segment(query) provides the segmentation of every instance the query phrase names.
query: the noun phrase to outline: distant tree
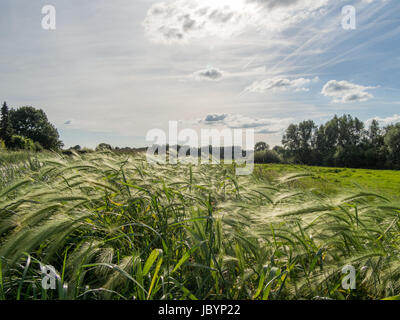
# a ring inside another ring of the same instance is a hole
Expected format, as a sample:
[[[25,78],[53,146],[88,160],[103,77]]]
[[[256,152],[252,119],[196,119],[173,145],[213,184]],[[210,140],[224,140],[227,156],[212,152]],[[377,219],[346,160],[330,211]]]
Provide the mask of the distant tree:
[[[256,142],[255,148],[255,152],[257,152],[269,150],[269,145],[267,143],[263,142],[258,142],[257,144]]]
[[[71,148],[72,149],[78,151],[82,150],[81,149],[81,146],[79,145],[77,145]]]
[[[316,164],[329,166],[334,164],[334,156],[338,142],[338,117],[334,115],[334,118],[329,121],[324,125],[321,125],[316,132],[316,136],[315,140],[316,146]]]
[[[311,120],[307,120],[309,121],[304,121],[299,124],[298,128],[299,132],[300,144],[300,154],[301,162],[307,164],[312,164],[313,160],[313,153],[315,145],[315,133],[316,127],[315,123]]]
[[[96,148],[96,152],[97,151],[112,150],[112,146],[109,144],[104,143],[100,143]]]
[[[302,121],[299,125],[291,124],[286,131],[283,137],[282,142],[283,145],[295,162],[299,162],[305,164],[312,164],[313,154],[313,150],[315,143],[315,133],[316,127],[312,119],[307,121]]]
[[[275,151],[266,149],[267,150],[256,152],[254,156],[255,163],[267,164],[272,163],[281,163],[282,161],[282,159],[280,155]]]
[[[0,139],[2,139],[7,147],[9,147],[13,133],[13,128],[11,122],[9,109],[6,102],[5,101],[1,109],[0,131]]]
[[[395,124],[397,125],[393,125],[388,128],[387,133],[384,139],[384,140],[389,152],[389,158],[391,162],[391,166],[394,168],[399,169],[400,167],[400,123]]]
[[[378,120],[373,120],[370,125],[364,144],[365,144],[365,163],[366,167],[371,168],[384,168],[386,164],[388,151],[384,141],[385,135],[384,129],[380,128]]]
[[[272,151],[280,157],[280,161],[287,162],[314,165],[359,168],[373,168],[380,169],[391,168],[400,169],[400,123],[383,128],[380,127],[378,121],[373,120],[368,128],[365,128],[365,124],[357,118],[350,115],[344,115],[340,117],[335,115],[332,119],[323,124],[318,127],[310,120],[302,122],[298,124],[290,124],[283,135],[282,142],[282,146],[275,146]],[[268,154],[268,160],[266,155],[259,151],[256,155],[256,162],[279,161],[273,154]]]
[[[290,124],[285,133],[282,140],[282,144],[284,148],[288,150],[292,153],[298,151],[300,148],[300,139],[298,130],[298,126],[295,124]]]
[[[40,145],[46,149],[58,149],[63,146],[62,142],[59,139],[59,135],[57,130],[49,121],[44,111],[28,106],[26,106],[10,111],[10,117],[13,129],[16,134],[30,139],[41,144]]]
[[[377,120],[374,119],[371,123],[368,132],[368,137],[370,141],[371,145],[375,146],[376,147],[381,145],[384,139],[382,135],[382,131]]]
[[[367,133],[364,129],[364,123],[357,118],[353,118],[349,115],[344,115],[338,119],[338,142],[337,149],[334,156],[335,165],[342,167],[353,167],[357,168],[365,166],[365,155],[364,151],[365,147],[365,142],[367,137]]]
[[[347,146],[355,146],[360,145],[365,135],[364,127],[364,123],[357,118],[353,118],[349,115],[344,115],[338,119],[338,129],[339,131],[338,144],[344,147]]]
[[[281,146],[274,146],[272,150],[281,155],[285,154],[284,153],[284,148]]]
[[[272,152],[273,151],[280,157],[280,161],[282,162],[288,158],[287,155],[287,150],[282,146],[275,146],[272,148]]]

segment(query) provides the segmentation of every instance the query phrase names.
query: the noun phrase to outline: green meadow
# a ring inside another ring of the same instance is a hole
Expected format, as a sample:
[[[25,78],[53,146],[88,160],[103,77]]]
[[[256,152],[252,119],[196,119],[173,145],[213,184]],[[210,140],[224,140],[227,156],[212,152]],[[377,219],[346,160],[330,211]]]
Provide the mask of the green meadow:
[[[309,173],[313,176],[303,180],[297,184],[298,187],[308,189],[315,189],[330,194],[359,191],[366,191],[375,192],[394,199],[400,199],[400,171],[388,170],[377,170],[359,169],[337,168],[315,167],[308,166],[294,165],[268,164],[270,165],[257,165],[255,170],[257,174],[271,181],[284,175],[290,173],[305,172]]]
[[[281,165],[257,165],[252,176],[237,176],[234,165],[149,165],[143,155],[118,155],[108,151],[80,155],[73,152],[68,156],[55,153],[0,153],[0,299],[23,300],[46,300],[115,299],[119,300],[230,299],[262,300],[325,299],[400,299],[400,204],[397,193],[400,179],[399,172],[364,170],[317,168]],[[43,287],[41,270],[49,265],[54,268],[55,290]],[[346,274],[342,272],[345,265],[352,265],[355,271],[356,290],[343,286]]]

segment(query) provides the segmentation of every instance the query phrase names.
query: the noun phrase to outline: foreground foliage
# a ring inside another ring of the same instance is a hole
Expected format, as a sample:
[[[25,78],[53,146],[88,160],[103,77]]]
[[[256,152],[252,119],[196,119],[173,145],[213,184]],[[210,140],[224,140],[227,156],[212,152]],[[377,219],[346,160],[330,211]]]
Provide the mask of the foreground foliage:
[[[355,194],[328,196],[312,190],[296,189],[295,183],[311,174],[292,174],[283,178],[267,179],[257,173],[248,177],[237,177],[233,166],[149,166],[143,157],[118,156],[104,152],[72,157],[45,155],[2,167],[0,198],[0,299],[322,299],[379,299],[399,295],[400,288],[400,205],[379,195],[363,192]],[[52,265],[58,271],[57,290],[42,290],[41,265]],[[357,290],[342,290],[342,268],[349,263],[357,269]]]

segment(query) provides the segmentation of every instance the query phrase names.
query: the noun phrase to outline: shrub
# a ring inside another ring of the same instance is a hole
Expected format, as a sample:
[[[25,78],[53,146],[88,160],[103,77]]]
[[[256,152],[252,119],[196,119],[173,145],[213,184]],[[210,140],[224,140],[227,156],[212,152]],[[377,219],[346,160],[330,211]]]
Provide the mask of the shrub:
[[[81,154],[93,153],[94,151],[91,149],[84,147],[86,148],[82,148],[81,150],[79,150],[80,155]]]
[[[108,144],[104,143],[100,143],[96,148],[96,151],[101,151],[112,150],[112,146]]]
[[[36,150],[36,146],[34,141],[33,140],[29,138],[25,138],[25,148],[23,149],[28,150],[34,151]]]
[[[43,146],[38,142],[34,142],[34,149],[36,152],[40,152],[44,150]]]
[[[79,145],[77,145],[71,148],[72,149],[76,151],[80,151],[81,150],[81,146]]]
[[[255,163],[265,164],[272,163],[282,163],[282,159],[280,155],[275,151],[271,150],[266,150],[264,151],[256,152],[255,155]]]
[[[31,139],[23,137],[24,136],[14,135],[11,138],[10,145],[10,149],[15,150],[35,150],[35,144]]]

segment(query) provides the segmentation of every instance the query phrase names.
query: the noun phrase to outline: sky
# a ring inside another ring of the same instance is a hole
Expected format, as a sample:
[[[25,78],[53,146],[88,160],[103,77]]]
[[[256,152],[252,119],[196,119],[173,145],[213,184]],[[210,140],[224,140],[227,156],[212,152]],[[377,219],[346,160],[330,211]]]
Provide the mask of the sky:
[[[156,128],[167,130],[169,121],[179,121],[179,128],[206,128],[255,129],[257,141],[265,141],[272,146],[280,144],[283,132],[289,124],[311,119],[320,125],[335,115],[350,114],[364,121],[378,119],[382,125],[400,121],[400,0],[163,0],[101,0],[91,1],[69,0],[1,0],[0,5],[0,99],[12,107],[28,105],[43,109],[57,128],[66,147],[79,145],[93,148],[102,141],[117,146],[142,147],[150,144],[145,139],[148,131]],[[45,30],[42,26],[44,5],[52,5],[56,10],[56,30]],[[343,28],[343,22],[350,23],[342,9],[349,5],[355,8],[355,29]]]

